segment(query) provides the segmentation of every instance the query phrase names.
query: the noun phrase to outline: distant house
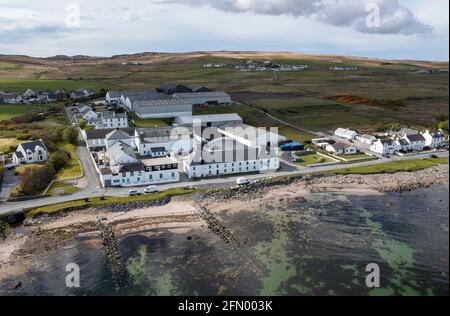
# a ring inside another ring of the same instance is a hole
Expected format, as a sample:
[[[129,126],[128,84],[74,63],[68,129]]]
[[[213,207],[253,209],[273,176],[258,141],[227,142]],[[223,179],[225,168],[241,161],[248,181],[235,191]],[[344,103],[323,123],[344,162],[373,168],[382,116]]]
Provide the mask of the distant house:
[[[421,151],[425,148],[426,144],[426,142],[425,138],[422,134],[418,133],[418,134],[411,135],[407,135],[403,137],[410,145],[411,146],[411,150],[420,151]]]
[[[73,100],[80,100],[86,98],[86,95],[81,91],[73,91],[72,93],[71,91],[70,98]]]
[[[335,132],[334,134],[339,137],[350,140],[354,140],[358,134],[357,132],[349,129],[338,128]]]
[[[35,91],[31,89],[27,89],[27,91],[23,94],[24,98],[30,99],[31,98],[35,98],[37,95]]]
[[[406,152],[411,151],[412,149],[411,144],[410,146],[409,142],[404,139],[397,139],[399,140],[395,140],[395,142],[397,146],[399,151]]]
[[[326,145],[325,150],[326,150],[331,153],[338,155],[349,155],[356,154],[358,153],[358,149],[354,146],[352,145],[348,145],[344,143],[333,143],[335,144],[330,144]]]
[[[86,105],[85,105],[79,108],[79,110],[80,114],[85,121],[89,124],[93,124],[94,122],[94,120],[98,119],[98,114],[90,107]]]
[[[98,119],[94,119],[93,123],[97,129],[122,128],[126,128],[129,126],[128,122],[128,118],[126,113],[104,112],[98,114]]]
[[[66,89],[57,89],[55,93],[56,101],[64,101],[68,100],[69,96],[69,94]]]
[[[56,100],[56,96],[53,92],[49,91],[39,91],[37,94],[37,102],[42,103],[46,103],[55,102]]]
[[[95,92],[92,91],[87,89],[83,89],[85,90],[82,90],[82,92],[86,98],[89,98],[95,95]]]
[[[13,162],[16,164],[27,164],[34,163],[43,162],[47,160],[49,155],[48,151],[43,141],[41,139],[32,142],[20,143],[13,155]]]
[[[0,93],[0,101],[7,104],[18,104],[23,102],[23,99],[21,95],[19,94],[4,92],[2,93]]]
[[[383,155],[390,154],[390,155],[394,154],[400,150],[399,146],[396,143],[393,139],[387,138],[383,138],[385,139],[378,139],[371,147],[371,151]]]
[[[360,142],[365,144],[372,145],[376,142],[377,138],[374,136],[365,134],[363,135],[357,135],[354,139]]]
[[[120,103],[121,98],[123,93],[122,92],[114,91],[108,91],[106,94],[106,102],[111,104],[112,103],[117,104],[115,103]]]
[[[424,134],[423,132],[422,135],[425,139],[425,146],[433,149],[437,149],[442,147],[445,146],[445,142],[446,138],[445,134],[441,131],[431,131],[427,130]]]
[[[187,86],[193,93],[204,92],[211,92],[213,91],[208,88],[200,85],[189,85]]]

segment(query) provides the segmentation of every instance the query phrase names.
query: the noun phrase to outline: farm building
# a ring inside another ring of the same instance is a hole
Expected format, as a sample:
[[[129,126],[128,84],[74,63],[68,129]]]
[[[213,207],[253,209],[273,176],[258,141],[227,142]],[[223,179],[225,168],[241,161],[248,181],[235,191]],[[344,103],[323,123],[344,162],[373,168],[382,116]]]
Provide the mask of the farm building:
[[[179,117],[175,119],[175,123],[181,126],[191,126],[195,125],[199,125],[203,127],[218,127],[230,123],[238,123],[242,124],[243,120],[238,114],[234,113],[227,114],[219,114],[205,115],[189,116],[185,116]]]
[[[192,116],[192,104],[187,101],[174,98],[169,99],[145,100],[132,100],[130,104],[133,110],[139,118],[143,119],[154,118],[169,118],[183,116]]]
[[[357,132],[349,129],[338,128],[335,132],[334,134],[339,137],[350,140],[354,140],[358,134]]]
[[[183,93],[175,93],[173,96],[181,100],[189,101],[192,105],[215,104],[230,104],[232,101],[230,95],[224,92],[205,92]]]

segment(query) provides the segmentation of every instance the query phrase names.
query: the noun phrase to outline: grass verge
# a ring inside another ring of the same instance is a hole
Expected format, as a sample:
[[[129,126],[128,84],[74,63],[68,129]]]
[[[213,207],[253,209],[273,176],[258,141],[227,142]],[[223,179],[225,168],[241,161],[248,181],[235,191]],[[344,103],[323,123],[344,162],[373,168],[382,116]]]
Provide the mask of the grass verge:
[[[194,189],[180,188],[176,188],[148,195],[144,195],[133,197],[109,197],[105,196],[103,199],[99,197],[95,198],[85,199],[50,205],[33,209],[30,209],[27,213],[27,217],[32,217],[37,215],[46,214],[50,214],[58,212],[72,209],[76,208],[98,206],[102,205],[117,204],[115,203],[123,204],[135,202],[154,201],[161,200],[165,198],[191,194],[198,191]]]

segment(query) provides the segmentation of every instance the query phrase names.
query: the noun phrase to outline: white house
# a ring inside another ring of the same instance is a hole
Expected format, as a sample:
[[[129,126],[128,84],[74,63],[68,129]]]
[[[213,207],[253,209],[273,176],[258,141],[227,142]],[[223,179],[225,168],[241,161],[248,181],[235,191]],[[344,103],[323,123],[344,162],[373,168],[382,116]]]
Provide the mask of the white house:
[[[127,164],[100,170],[100,179],[104,187],[123,187],[142,186],[163,184],[167,183],[178,182],[180,179],[178,168],[178,164],[174,158],[157,158],[155,159],[150,159],[135,163]]]
[[[23,143],[19,144],[13,156],[13,162],[16,164],[26,164],[42,162],[46,161],[48,159],[49,155],[48,151],[43,141],[41,139],[35,141]]]
[[[90,107],[86,105],[85,105],[81,107],[80,107],[79,111],[83,119],[89,124],[93,124],[94,120],[98,119],[98,114]]]
[[[324,149],[331,153],[338,155],[351,155],[356,154],[358,153],[358,149],[354,146],[352,145],[348,145],[344,143],[336,143],[332,144],[327,144]]]
[[[0,102],[2,102],[8,104],[18,104],[23,102],[23,99],[21,95],[20,94],[8,93],[0,93]]]
[[[27,89],[27,91],[23,94],[24,98],[35,98],[37,95],[35,91],[31,89]]]
[[[406,152],[411,151],[412,149],[412,147],[409,142],[404,139],[397,139],[399,140],[395,140],[395,142],[397,146],[399,151]]]
[[[108,91],[106,94],[106,102],[109,103],[120,103],[121,99],[123,93],[122,92],[112,91]]]
[[[128,118],[126,113],[106,112],[100,112],[102,113],[98,113],[98,119],[94,120],[93,123],[94,124],[96,129],[122,128],[126,128],[129,127]]]
[[[338,128],[335,132],[334,134],[339,137],[350,140],[354,140],[358,134],[357,132],[349,129]]]
[[[379,139],[372,145],[370,149],[374,152],[383,155],[389,154],[390,155],[394,154],[400,150],[399,146],[396,143],[393,139],[387,138],[383,138],[385,139]]]
[[[372,135],[365,134],[363,135],[357,135],[355,138],[355,140],[365,144],[372,145],[376,142],[377,138],[376,137]]]
[[[193,145],[192,132],[192,128],[188,128],[179,126],[181,127],[157,127],[137,129],[135,133],[135,143],[141,157],[163,157],[168,155],[171,153],[182,155],[188,154],[192,151]]]
[[[413,135],[406,135],[402,138],[404,139],[408,142],[411,147],[411,150],[417,151],[421,151],[425,148],[426,144],[426,141],[424,136],[421,135],[423,134],[415,134]]]
[[[118,166],[127,164],[131,164],[139,162],[136,156],[132,147],[128,144],[123,141],[119,140],[109,147],[107,149],[107,155],[109,159],[110,166]]]
[[[137,147],[136,146],[134,142],[134,137],[131,136],[131,135],[124,131],[120,129],[117,129],[110,132],[110,133],[105,136],[105,144],[106,150],[116,144],[114,143],[120,142],[124,143],[133,148]]]
[[[445,142],[446,138],[444,133],[440,130],[436,132],[434,131],[427,130],[424,134],[423,132],[422,135],[425,139],[425,146],[433,149],[437,149],[442,147],[445,146]]]

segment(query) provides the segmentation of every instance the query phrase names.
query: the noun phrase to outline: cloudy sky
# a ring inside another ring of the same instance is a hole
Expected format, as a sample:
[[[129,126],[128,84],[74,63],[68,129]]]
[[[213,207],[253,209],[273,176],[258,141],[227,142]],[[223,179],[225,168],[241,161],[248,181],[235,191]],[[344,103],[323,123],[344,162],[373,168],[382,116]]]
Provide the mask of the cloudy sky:
[[[449,61],[449,0],[223,0],[33,0],[0,0],[0,54],[24,54],[34,56],[51,56],[59,54],[108,56],[119,54],[149,51],[168,52],[183,52],[205,50],[234,50],[291,51],[320,54],[335,54],[387,58]]]

